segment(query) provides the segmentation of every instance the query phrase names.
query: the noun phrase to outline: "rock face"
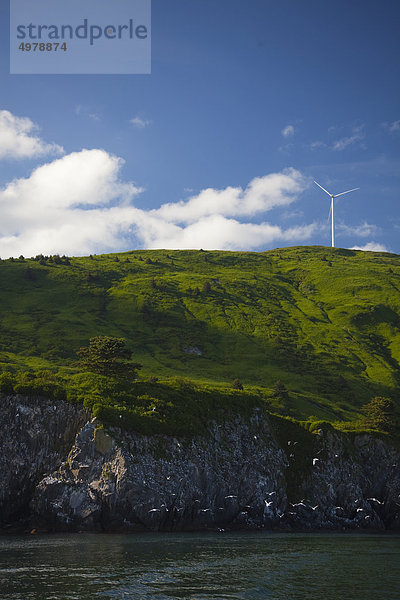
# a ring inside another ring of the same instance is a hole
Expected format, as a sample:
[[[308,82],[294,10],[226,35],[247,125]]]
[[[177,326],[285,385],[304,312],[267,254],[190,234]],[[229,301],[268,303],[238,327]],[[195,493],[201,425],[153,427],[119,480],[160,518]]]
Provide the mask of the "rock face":
[[[312,529],[357,529],[361,528],[377,530],[391,529],[400,530],[400,454],[378,437],[365,434],[350,437],[339,433],[329,431],[320,436],[316,436],[313,455],[309,457],[310,470],[298,486],[296,491],[297,501],[288,505],[283,521],[293,528],[305,527]]]
[[[147,436],[112,428],[106,430],[94,419],[82,424],[83,412],[68,405],[57,405],[41,400],[9,398],[2,412],[8,413],[1,434],[8,444],[2,458],[1,504],[3,524],[25,510],[30,496],[30,526],[52,531],[75,531],[198,530],[211,528],[250,529],[255,528],[315,530],[322,529],[400,529],[400,454],[378,437],[367,435],[351,436],[328,430],[312,436],[312,443],[305,452],[300,439],[293,438],[280,447],[268,417],[256,410],[250,419],[237,417],[221,424],[211,423],[207,436],[184,440],[161,435]],[[26,415],[21,426],[17,413]],[[77,434],[73,443],[73,429]]]
[[[66,403],[55,403],[47,399],[41,398],[28,399],[22,396],[9,396],[0,399],[0,528],[11,523],[29,512],[28,508],[34,489],[44,474],[57,468],[68,452],[78,430],[84,423],[87,418],[87,412]]]
[[[215,527],[255,527],[262,523],[274,523],[278,511],[283,511],[286,500],[283,474],[286,463],[285,453],[277,446],[262,417],[255,415],[249,424],[241,420],[219,426],[211,424],[208,439],[180,440],[164,436],[149,437],[113,430],[113,437],[97,427],[96,421],[87,423],[78,435],[67,461],[59,471],[45,478],[38,486],[32,506],[42,525],[51,517],[51,523],[58,529],[194,530]]]

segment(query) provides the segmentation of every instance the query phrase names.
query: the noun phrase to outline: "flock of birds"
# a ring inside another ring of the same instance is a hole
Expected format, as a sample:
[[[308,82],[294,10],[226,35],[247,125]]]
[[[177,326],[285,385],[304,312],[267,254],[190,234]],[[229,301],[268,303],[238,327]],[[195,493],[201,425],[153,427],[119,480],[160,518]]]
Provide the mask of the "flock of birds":
[[[266,494],[268,498],[264,498],[264,509],[266,512],[273,511],[274,505],[276,500],[277,492],[273,491]],[[291,507],[296,510],[300,509],[316,511],[319,509],[319,505],[312,506],[312,505],[306,503],[304,498],[300,502],[294,503],[290,503]],[[166,504],[162,504],[159,508],[152,508],[147,512],[152,513],[159,513],[163,509],[168,513],[170,509],[167,508]],[[384,505],[384,502],[374,497],[369,497],[366,500],[380,506]],[[278,518],[283,518],[286,514],[293,515],[297,515],[297,512],[289,511],[288,513],[282,512],[277,512]],[[224,497],[224,500],[237,500],[239,496],[231,494]],[[205,513],[212,512],[212,507],[200,508],[200,513]],[[317,457],[312,458],[312,466],[316,467],[321,460]],[[185,509],[182,507],[174,507],[173,510],[179,513]],[[288,446],[295,446],[299,443],[296,441],[288,441]],[[344,511],[344,508],[340,506],[335,506],[336,511]],[[365,508],[358,507],[355,512],[364,512]],[[218,511],[225,511],[227,507],[218,507]],[[200,499],[195,499],[193,503],[201,503]],[[356,505],[362,501],[358,499],[354,501]],[[289,456],[293,459],[295,455],[292,452]],[[339,455],[335,453],[335,458],[339,458]],[[250,506],[244,506],[244,508],[250,509]],[[168,476],[166,480],[170,480],[170,476]],[[366,518],[371,518],[368,514]],[[171,495],[176,496],[176,494]]]

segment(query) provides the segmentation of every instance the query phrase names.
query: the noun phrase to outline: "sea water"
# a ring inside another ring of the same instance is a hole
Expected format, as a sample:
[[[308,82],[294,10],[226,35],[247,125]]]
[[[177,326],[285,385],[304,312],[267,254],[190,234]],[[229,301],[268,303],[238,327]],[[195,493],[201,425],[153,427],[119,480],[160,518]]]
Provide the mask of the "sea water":
[[[396,535],[346,534],[280,534],[259,533],[129,534],[125,535],[101,534],[84,534],[0,537],[0,599],[5,600],[108,600],[124,599],[147,600],[189,599],[193,600],[244,599],[302,600],[306,599],[337,600],[400,600],[400,537]]]

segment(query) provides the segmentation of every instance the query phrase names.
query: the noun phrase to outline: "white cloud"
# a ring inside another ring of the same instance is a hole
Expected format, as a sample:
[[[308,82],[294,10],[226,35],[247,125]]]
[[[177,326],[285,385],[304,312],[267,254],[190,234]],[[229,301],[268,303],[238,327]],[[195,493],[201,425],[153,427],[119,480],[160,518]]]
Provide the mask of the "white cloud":
[[[87,107],[81,105],[77,105],[75,108],[75,114],[78,116],[85,117],[91,120],[96,121],[101,121],[101,117],[98,113],[91,111],[91,109]]]
[[[355,144],[359,144],[363,147],[363,144],[360,144],[362,142],[365,138],[364,126],[362,125],[353,128],[351,136],[342,138],[338,140],[333,143],[333,150],[337,151],[341,151]]]
[[[49,144],[45,142],[39,137],[34,135],[33,132],[39,129],[29,118],[23,117],[18,117],[6,110],[0,110],[0,159],[19,159],[34,158],[49,154],[61,154],[65,151],[62,147],[56,144]]]
[[[291,152],[294,147],[294,144],[292,143],[286,143],[278,148],[279,152],[285,153],[288,154]]]
[[[276,241],[283,240],[289,243],[302,240],[309,239],[317,226],[313,224],[296,227],[284,230],[279,226],[265,222],[258,224],[240,222],[235,219],[225,217],[221,215],[213,215],[202,218],[197,222],[183,227],[170,222],[166,223],[158,220],[153,223],[154,227],[148,226],[141,229],[141,236],[146,248],[173,248],[188,249],[195,248],[237,250],[247,250],[253,248],[265,247]]]
[[[366,237],[370,236],[375,235],[379,232],[379,228],[376,225],[365,222],[360,225],[355,226],[351,226],[343,224],[338,224],[338,229],[342,232],[347,235],[355,235],[361,237]]]
[[[293,136],[295,132],[295,129],[293,125],[288,124],[288,125],[283,128],[281,132],[281,134],[284,136],[282,137],[288,138]]]
[[[304,217],[304,213],[302,210],[296,209],[298,210],[288,210],[283,212],[281,216],[282,220],[296,219],[300,219]]]
[[[101,150],[84,150],[68,155],[35,169],[28,178],[15,180],[0,191],[0,207],[2,218],[0,225],[0,256],[23,254],[29,256],[40,252],[53,253],[83,253],[94,251],[98,246],[109,250],[118,245],[117,231],[126,227],[125,213],[132,197],[141,191],[131,183],[120,182],[118,177],[123,161]]]
[[[382,244],[374,242],[368,242],[366,245],[362,246],[354,246],[350,249],[366,251],[385,252],[389,252],[389,250]]]
[[[390,133],[392,134],[396,134],[400,133],[400,119],[395,121],[394,121],[391,123],[383,123],[383,127]]]
[[[166,220],[181,223],[191,223],[203,218],[217,214],[230,217],[239,216],[253,216],[258,213],[267,211],[277,207],[287,205],[294,201],[296,197],[306,186],[305,180],[301,173],[293,169],[287,169],[280,173],[275,173],[253,179],[245,189],[238,187],[229,187],[219,190],[212,188],[206,189],[187,200],[163,205],[152,213]]]
[[[138,116],[137,116],[129,120],[131,124],[137,128],[142,129],[152,124],[152,121],[144,119]]]
[[[136,245],[152,248],[187,248],[246,249],[265,247],[280,240],[289,243],[309,239],[316,227],[312,224],[284,229],[280,226],[266,222],[253,223],[250,218],[274,208],[291,204],[306,187],[306,180],[299,172],[292,169],[255,178],[244,188],[230,187],[220,190],[209,188],[185,201],[165,204],[158,209],[146,210],[136,208],[131,202],[141,191],[134,183],[121,181],[120,172],[124,161],[101,150],[84,150],[67,155],[35,169],[29,177],[13,181],[0,191],[0,207],[2,218],[0,225],[0,256],[34,255],[40,253],[86,254],[95,252],[129,249]]]
[[[326,147],[327,145],[327,144],[321,141],[315,141],[310,144],[310,149],[313,150],[317,149],[318,148]]]

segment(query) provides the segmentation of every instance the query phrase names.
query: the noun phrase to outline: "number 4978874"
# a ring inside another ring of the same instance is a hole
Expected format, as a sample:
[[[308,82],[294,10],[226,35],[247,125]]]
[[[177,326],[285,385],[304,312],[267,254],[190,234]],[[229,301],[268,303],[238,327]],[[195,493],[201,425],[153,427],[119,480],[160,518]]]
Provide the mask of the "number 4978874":
[[[42,43],[36,43],[22,42],[19,46],[19,50],[24,51],[38,51],[42,52],[47,51],[47,52],[52,51],[56,51],[60,50],[67,51],[67,47],[66,42],[62,43],[63,44],[57,43],[49,43],[51,42],[46,43],[40,42]]]

